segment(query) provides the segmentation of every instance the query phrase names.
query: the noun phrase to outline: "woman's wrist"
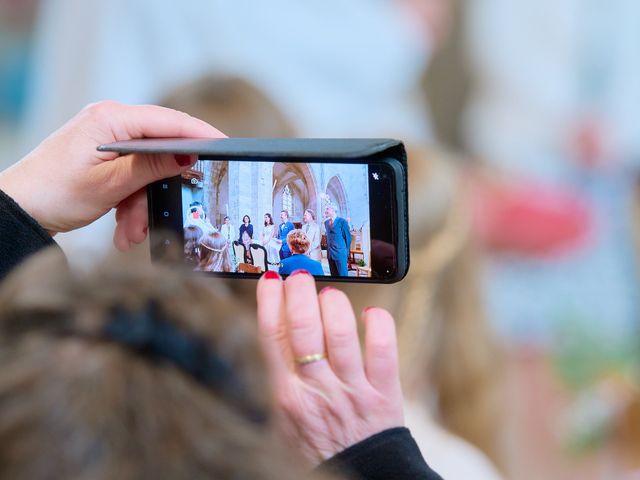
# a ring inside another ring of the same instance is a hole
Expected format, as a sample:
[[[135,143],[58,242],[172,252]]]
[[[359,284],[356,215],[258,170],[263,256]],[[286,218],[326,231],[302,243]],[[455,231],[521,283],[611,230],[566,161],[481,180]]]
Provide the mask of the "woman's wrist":
[[[28,182],[24,181],[19,181],[19,172],[16,173],[17,165],[13,165],[4,171],[0,172],[0,190],[7,196],[44,230],[52,237],[56,235],[57,231],[46,225],[41,214],[39,214],[37,206],[29,199],[35,196],[28,193],[26,186]]]

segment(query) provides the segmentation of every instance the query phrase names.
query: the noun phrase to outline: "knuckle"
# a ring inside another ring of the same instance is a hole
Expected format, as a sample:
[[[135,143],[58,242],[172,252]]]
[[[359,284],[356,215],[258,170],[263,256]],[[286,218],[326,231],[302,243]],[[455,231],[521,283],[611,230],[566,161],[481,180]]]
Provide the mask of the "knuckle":
[[[307,335],[311,333],[315,330],[314,325],[314,321],[313,317],[309,314],[305,313],[299,313],[291,317],[289,326],[290,330],[293,334],[300,335]]]
[[[121,104],[115,101],[111,100],[103,100],[89,104],[83,109],[86,114],[92,117],[97,118],[101,118],[104,116],[111,114],[115,110],[121,106]]]
[[[395,346],[392,342],[383,338],[375,341],[371,342],[367,345],[368,354],[375,358],[384,358],[388,357],[390,352]]]
[[[332,326],[331,330],[327,330],[328,336],[328,341],[334,346],[339,348],[343,347],[347,347],[352,345],[356,336],[355,332],[350,328],[348,326],[346,327],[342,324]]]

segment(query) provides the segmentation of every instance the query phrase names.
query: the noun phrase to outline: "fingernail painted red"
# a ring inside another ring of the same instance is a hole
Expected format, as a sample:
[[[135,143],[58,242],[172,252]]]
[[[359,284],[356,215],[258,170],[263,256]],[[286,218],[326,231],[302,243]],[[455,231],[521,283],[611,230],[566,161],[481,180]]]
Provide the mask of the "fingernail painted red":
[[[175,154],[175,159],[178,165],[181,167],[189,166],[191,163],[191,157],[190,155],[182,154]]]
[[[294,271],[289,275],[291,276],[295,276],[300,274],[309,275],[311,274],[306,270],[302,269],[299,269]]]
[[[370,306],[368,307],[366,307],[363,311],[363,313],[367,313],[372,310],[376,309],[378,307]]]
[[[266,279],[280,279],[280,275],[276,272],[271,270],[269,270],[265,272],[263,276]]]
[[[329,286],[323,287],[320,291],[321,294],[327,292],[334,290],[336,290],[336,288]]]

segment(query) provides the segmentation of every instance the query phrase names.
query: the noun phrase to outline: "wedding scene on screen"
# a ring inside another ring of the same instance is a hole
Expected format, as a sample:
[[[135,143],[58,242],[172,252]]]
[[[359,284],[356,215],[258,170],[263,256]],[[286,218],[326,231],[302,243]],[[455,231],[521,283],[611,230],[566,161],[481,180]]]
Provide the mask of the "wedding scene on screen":
[[[284,275],[303,269],[316,276],[347,276],[370,277],[371,273],[368,174],[368,166],[357,164],[334,164],[200,160],[182,176],[182,194],[185,261],[196,271],[215,272],[262,273],[270,269]]]

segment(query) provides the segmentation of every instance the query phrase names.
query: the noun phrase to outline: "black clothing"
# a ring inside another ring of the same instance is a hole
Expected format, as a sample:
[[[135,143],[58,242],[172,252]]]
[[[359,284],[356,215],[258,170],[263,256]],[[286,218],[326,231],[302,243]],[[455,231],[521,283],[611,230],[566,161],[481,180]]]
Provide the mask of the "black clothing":
[[[243,222],[239,228],[239,237],[238,241],[243,244],[242,237],[243,233],[246,231],[250,238],[253,239],[253,226],[250,222],[247,226]]]
[[[419,448],[407,428],[403,427],[397,427],[380,432],[344,450],[322,464],[319,469],[341,475],[351,480],[402,480],[406,479],[419,480],[443,480],[440,476],[428,467],[421,454]]]
[[[4,278],[11,270],[25,259],[40,250],[48,246],[57,245],[49,234],[28,214],[4,192],[0,191],[0,281]]]
[[[407,428],[400,427],[383,431],[348,448],[322,464],[319,468],[335,472],[351,480],[441,480],[440,476],[435,473],[428,467]],[[2,281],[12,269],[29,256],[49,246],[57,245],[46,231],[8,196],[0,190],[0,281]]]

